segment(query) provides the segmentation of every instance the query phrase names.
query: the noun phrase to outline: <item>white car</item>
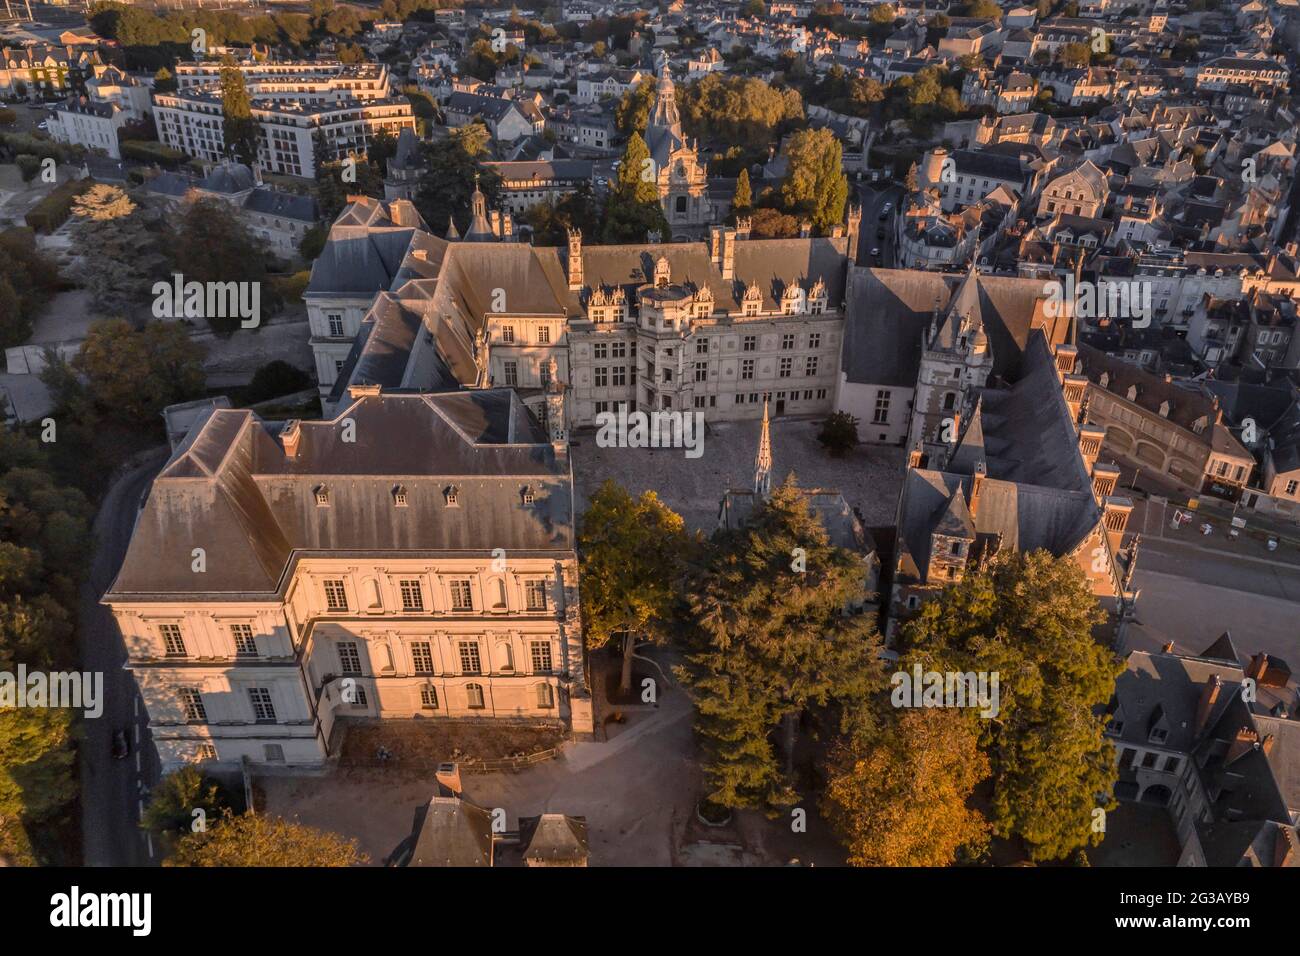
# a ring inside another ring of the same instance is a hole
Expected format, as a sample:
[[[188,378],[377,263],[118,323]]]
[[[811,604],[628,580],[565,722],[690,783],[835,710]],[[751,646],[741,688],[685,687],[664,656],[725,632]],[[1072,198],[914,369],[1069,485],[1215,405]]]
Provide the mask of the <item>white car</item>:
[[[882,211],[886,213],[890,212],[892,208],[892,202],[886,202],[882,207]]]
[[[877,258],[880,254],[880,250],[877,246],[876,248],[872,248],[870,255]]]
[[[42,121],[38,124],[37,128],[41,130],[48,130],[48,121]]]

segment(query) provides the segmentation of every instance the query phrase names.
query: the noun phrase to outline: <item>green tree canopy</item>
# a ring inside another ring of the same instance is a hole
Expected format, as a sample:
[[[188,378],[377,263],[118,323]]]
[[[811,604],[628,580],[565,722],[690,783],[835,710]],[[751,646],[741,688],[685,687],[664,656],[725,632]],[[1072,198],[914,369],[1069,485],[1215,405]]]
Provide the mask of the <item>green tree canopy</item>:
[[[780,191],[784,209],[792,214],[806,216],[817,230],[826,231],[843,221],[848,192],[847,180],[842,171],[842,149],[832,130],[823,128],[799,131],[791,137],[787,148],[788,172]]]
[[[178,843],[174,854],[164,862],[165,866],[223,867],[345,867],[365,864],[368,860],[355,843],[337,835],[281,819],[252,814],[226,816],[203,832],[186,834]]]

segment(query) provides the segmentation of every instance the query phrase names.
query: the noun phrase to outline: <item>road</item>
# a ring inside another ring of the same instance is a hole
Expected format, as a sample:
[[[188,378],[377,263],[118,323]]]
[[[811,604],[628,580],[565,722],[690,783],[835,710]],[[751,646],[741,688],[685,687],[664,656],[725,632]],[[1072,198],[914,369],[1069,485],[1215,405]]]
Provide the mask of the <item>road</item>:
[[[95,522],[95,550],[88,580],[82,587],[80,615],[83,669],[104,674],[104,711],[100,719],[84,721],[85,736],[80,750],[84,863],[90,866],[131,866],[155,863],[153,842],[138,826],[147,791],[159,778],[158,760],[147,726],[147,714],[133,676],[123,668],[127,656],[121,635],[110,612],[97,602],[119,571],[143,494],[165,460],[165,450],[160,448],[142,465],[124,473],[109,489]],[[111,736],[115,729],[127,729],[131,753],[126,759],[114,760],[111,755]]]
[[[894,264],[894,218],[897,214],[899,203],[904,193],[902,186],[885,183],[858,183],[856,187],[859,202],[862,207],[862,218],[859,237],[857,265],[881,265],[891,269]],[[879,262],[871,255],[874,249],[880,249]],[[884,214],[884,205],[890,203],[890,211]],[[878,237],[878,232],[884,229],[884,239]]]

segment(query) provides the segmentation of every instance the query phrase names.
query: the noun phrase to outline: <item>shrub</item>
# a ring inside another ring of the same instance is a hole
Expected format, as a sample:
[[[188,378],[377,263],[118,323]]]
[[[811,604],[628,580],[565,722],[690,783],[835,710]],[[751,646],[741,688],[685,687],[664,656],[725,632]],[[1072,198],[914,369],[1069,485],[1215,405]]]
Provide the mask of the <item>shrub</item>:
[[[255,373],[246,393],[247,404],[254,404],[270,399],[277,398],[305,390],[312,386],[312,379],[307,373],[281,360],[274,360],[258,368]]]
[[[69,217],[74,199],[95,184],[90,177],[79,180],[70,180],[60,184],[30,210],[26,213],[25,220],[27,225],[38,232],[52,232],[65,222]]]
[[[845,412],[835,412],[824,422],[817,439],[832,456],[841,457],[858,444],[859,440],[857,431],[858,419]]]
[[[121,143],[120,149],[124,159],[131,159],[143,162],[156,163],[170,169],[175,168],[188,160],[186,154],[157,142],[138,140],[126,140]]]
[[[16,159],[16,164],[24,182],[30,182],[37,174],[40,171],[42,160],[36,156],[29,154],[19,154]]]

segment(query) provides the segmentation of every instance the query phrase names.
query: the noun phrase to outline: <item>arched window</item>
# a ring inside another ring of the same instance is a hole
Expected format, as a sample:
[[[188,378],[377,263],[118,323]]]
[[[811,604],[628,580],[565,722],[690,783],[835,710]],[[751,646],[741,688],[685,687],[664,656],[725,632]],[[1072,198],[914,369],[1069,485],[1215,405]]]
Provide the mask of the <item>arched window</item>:
[[[483,690],[482,685],[475,683],[466,684],[467,706],[471,709],[482,709],[485,707]]]
[[[687,198],[684,196],[678,196],[676,199],[676,212],[679,214],[685,214],[687,210]]]
[[[537,687],[537,705],[539,709],[549,709],[554,707],[554,692],[553,687],[549,684],[539,684]]]
[[[430,684],[421,685],[420,697],[421,695],[421,709],[434,710],[439,709],[439,705],[437,691],[436,687]]]

